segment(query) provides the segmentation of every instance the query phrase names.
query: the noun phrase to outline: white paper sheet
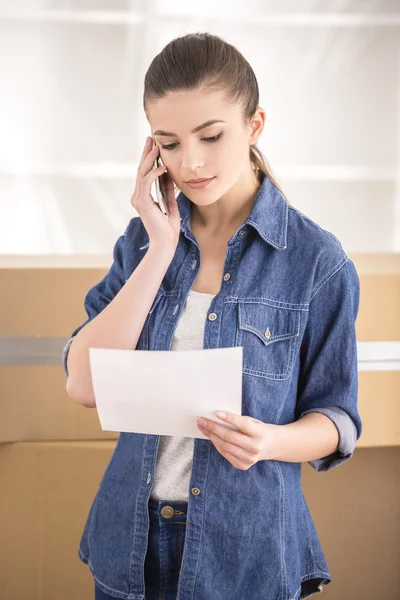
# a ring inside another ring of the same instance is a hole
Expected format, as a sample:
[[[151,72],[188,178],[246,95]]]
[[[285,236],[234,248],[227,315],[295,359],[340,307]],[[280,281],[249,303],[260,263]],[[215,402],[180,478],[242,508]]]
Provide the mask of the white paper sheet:
[[[181,351],[154,351],[89,348],[90,363],[94,392],[100,423],[103,430],[189,437],[208,439],[197,427],[197,418],[202,416],[237,431],[235,427],[220,420],[215,414],[217,410],[223,410],[242,415],[242,374],[243,346],[236,347]]]

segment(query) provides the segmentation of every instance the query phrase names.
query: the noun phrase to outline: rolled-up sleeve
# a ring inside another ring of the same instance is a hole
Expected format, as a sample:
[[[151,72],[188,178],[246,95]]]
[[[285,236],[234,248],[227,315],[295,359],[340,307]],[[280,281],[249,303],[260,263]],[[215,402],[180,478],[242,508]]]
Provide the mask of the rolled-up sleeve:
[[[72,336],[64,347],[62,353],[62,363],[64,374],[65,379],[67,380],[68,378],[67,359],[70,346],[74,338],[73,336]]]
[[[88,318],[85,322],[79,325],[72,333],[62,351],[62,362],[65,379],[68,379],[67,359],[69,350],[72,342],[77,333],[89,322],[93,319],[108,305],[121,289],[125,283],[124,262],[124,249],[126,232],[120,236],[114,246],[113,253],[113,262],[108,272],[102,280],[89,289],[84,300],[84,305]]]
[[[328,471],[344,463],[352,457],[356,443],[362,433],[362,424],[358,409],[358,366],[357,345],[355,324],[359,308],[360,294],[360,282],[354,263],[346,256],[317,284],[310,301],[308,319],[300,351],[301,362],[297,402],[295,414],[296,420],[311,412],[318,412],[324,414],[334,422],[339,434],[339,442],[337,450],[328,456],[308,462],[316,471]]]

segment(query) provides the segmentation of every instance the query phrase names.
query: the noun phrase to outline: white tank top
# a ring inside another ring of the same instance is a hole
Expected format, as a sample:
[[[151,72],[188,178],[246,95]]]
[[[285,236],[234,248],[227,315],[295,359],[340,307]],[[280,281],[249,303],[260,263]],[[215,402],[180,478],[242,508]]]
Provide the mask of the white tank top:
[[[189,495],[189,489],[194,447],[194,438],[160,435],[153,487],[151,493],[151,498],[159,500],[188,501]],[[194,350],[203,349],[203,342],[206,316],[211,302],[215,295],[207,293],[202,293],[190,290],[180,318],[177,325],[170,350]]]

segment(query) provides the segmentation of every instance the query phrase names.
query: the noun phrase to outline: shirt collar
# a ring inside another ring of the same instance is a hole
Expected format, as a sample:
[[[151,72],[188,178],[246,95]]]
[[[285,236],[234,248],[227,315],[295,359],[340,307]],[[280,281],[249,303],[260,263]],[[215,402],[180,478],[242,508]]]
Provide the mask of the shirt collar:
[[[278,250],[284,250],[287,246],[288,202],[270,178],[261,172],[262,182],[254,201],[252,209],[248,217],[244,223],[243,227],[248,224],[254,227],[264,241],[268,243]],[[177,197],[181,219],[181,230],[186,233],[190,228],[191,202],[181,190]]]

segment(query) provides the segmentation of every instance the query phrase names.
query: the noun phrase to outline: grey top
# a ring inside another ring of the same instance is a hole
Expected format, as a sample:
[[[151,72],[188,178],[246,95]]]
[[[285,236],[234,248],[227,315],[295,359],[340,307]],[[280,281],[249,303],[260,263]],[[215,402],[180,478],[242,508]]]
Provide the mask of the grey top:
[[[194,445],[194,438],[188,437],[161,435],[159,444],[154,481],[151,497],[160,500],[175,500],[187,501],[188,497]],[[198,350],[203,348],[204,327],[208,309],[214,295],[190,290],[176,329],[172,343],[171,350]]]

